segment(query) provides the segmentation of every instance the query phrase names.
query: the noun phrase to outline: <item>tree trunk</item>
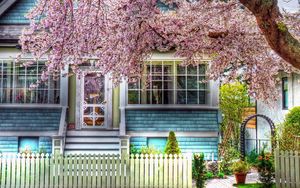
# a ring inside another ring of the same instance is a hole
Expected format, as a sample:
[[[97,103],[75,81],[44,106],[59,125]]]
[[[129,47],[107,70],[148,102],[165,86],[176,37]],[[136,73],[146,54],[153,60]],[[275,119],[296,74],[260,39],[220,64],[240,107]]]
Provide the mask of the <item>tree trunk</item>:
[[[259,27],[263,33],[269,44],[274,51],[285,60],[296,68],[300,69],[300,42],[291,35],[284,23],[278,22],[278,19],[282,16],[279,10],[278,4],[277,0],[239,0],[242,4],[248,8],[255,16]]]

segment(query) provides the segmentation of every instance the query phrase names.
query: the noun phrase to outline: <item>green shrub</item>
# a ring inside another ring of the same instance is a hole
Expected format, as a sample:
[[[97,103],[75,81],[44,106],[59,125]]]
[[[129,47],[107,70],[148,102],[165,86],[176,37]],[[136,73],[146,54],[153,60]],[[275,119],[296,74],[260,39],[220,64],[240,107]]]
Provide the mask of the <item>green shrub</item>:
[[[160,154],[161,152],[159,150],[152,146],[146,147],[147,146],[143,146],[140,151],[141,154]]]
[[[285,120],[283,124],[281,135],[279,135],[279,143],[280,149],[285,150],[299,150],[300,148],[298,148],[295,136],[300,136],[300,106],[296,107],[295,107],[289,111],[290,112],[286,115]]]
[[[175,134],[172,130],[171,132],[170,130],[167,142],[165,149],[165,153],[168,154],[180,154],[181,152],[179,147],[178,144]]]
[[[247,162],[240,160],[235,162],[232,164],[232,169],[233,173],[247,173],[249,169],[249,167],[247,163]]]
[[[214,175],[212,172],[208,171],[207,171],[205,175],[206,179],[211,179],[215,176]]]
[[[272,187],[272,184],[275,176],[274,159],[271,153],[266,153],[265,150],[265,146],[260,153],[260,154],[258,157],[257,167],[259,174],[259,179],[263,184],[265,188]]]
[[[222,172],[219,172],[217,176],[219,176],[217,177],[223,179],[225,176],[226,175]]]
[[[251,166],[255,166],[257,162],[258,155],[255,150],[256,149],[252,150],[249,154],[246,155],[246,159],[247,163]]]
[[[134,144],[130,144],[130,154],[139,154],[140,152],[138,148],[137,147],[136,148]]]
[[[193,157],[192,174],[193,178],[196,182],[196,187],[199,188],[203,188],[205,184],[205,167],[204,154],[202,153],[200,154],[194,154]]]
[[[222,157],[222,159],[219,165],[219,171],[223,172],[225,175],[229,175],[232,174],[231,165],[232,165],[232,161],[238,159],[239,159],[239,155],[240,155],[239,151],[232,147],[229,147],[224,154],[225,155],[220,157]]]

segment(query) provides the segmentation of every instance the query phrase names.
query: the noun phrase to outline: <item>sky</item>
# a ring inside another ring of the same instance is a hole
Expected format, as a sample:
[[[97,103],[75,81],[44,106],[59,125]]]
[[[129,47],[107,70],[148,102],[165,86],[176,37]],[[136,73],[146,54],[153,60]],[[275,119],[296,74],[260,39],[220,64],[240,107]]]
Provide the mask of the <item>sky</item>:
[[[288,11],[291,12],[295,12],[299,10],[300,10],[300,0],[278,0],[278,4],[281,9],[283,8]]]

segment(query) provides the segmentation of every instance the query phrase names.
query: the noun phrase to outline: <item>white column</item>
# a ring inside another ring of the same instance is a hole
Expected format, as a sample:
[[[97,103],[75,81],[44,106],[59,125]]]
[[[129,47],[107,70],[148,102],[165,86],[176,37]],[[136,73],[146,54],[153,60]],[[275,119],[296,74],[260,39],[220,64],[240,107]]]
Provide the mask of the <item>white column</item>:
[[[219,103],[219,83],[218,79],[217,81],[210,80],[212,81],[209,81],[209,87],[208,85],[209,91],[208,104],[209,106],[218,107]]]
[[[125,111],[126,103],[126,82],[124,79],[120,85],[120,108],[119,106],[120,112],[120,124],[119,128],[120,132],[120,136],[125,136],[126,134],[126,121],[125,117],[126,117]]]
[[[68,106],[68,80],[69,78],[67,74],[68,74],[68,67],[69,69],[68,65],[65,65],[64,70],[61,71],[60,82],[60,102],[61,106],[65,106],[64,107]]]

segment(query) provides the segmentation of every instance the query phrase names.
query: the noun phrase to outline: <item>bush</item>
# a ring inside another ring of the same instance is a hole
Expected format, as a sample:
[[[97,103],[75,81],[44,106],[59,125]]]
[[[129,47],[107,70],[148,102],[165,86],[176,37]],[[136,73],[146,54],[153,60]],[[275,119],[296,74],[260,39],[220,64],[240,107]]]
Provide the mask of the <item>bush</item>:
[[[212,172],[208,171],[207,171],[205,175],[205,178],[207,179],[211,179],[215,176],[214,175]]]
[[[208,172],[209,171],[211,172],[215,175],[217,175],[218,171],[218,162],[216,161],[208,161],[206,167]]]
[[[258,155],[255,150],[256,149],[252,150],[246,157],[246,160],[249,165],[252,166],[256,166]]]
[[[141,149],[140,153],[143,154],[160,154],[161,152],[159,150],[152,146],[146,147],[147,146],[143,146]]]
[[[205,167],[204,154],[202,153],[200,154],[194,154],[193,159],[192,174],[193,178],[196,182],[196,187],[199,188],[203,188],[205,184]]]
[[[265,153],[265,146],[260,153],[260,154],[258,157],[257,167],[258,169],[259,175],[259,179],[264,185],[264,187],[269,188],[267,187],[272,187],[272,185],[275,175],[274,163],[274,159],[271,153]]]
[[[180,154],[181,152],[179,147],[178,144],[175,134],[173,131],[170,131],[169,134],[165,150],[166,155],[167,154]]]
[[[296,107],[295,107],[289,111],[289,112],[286,116],[284,121],[281,135],[279,135],[279,143],[280,149],[285,150],[295,150],[299,149],[297,145],[297,143],[295,139],[295,136],[300,136],[300,106]]]
[[[136,148],[134,144],[130,144],[130,154],[138,154],[141,152],[137,149],[139,148]]]
[[[219,165],[219,171],[223,172],[225,175],[229,175],[232,174],[231,165],[232,165],[232,161],[238,159],[239,159],[239,154],[240,156],[239,151],[232,147],[229,147],[224,154],[224,156],[222,156],[222,159]]]
[[[223,179],[225,176],[223,172],[219,172],[217,176],[219,176],[217,177]]]
[[[233,173],[247,173],[249,169],[249,167],[247,163],[247,162],[240,160],[235,162],[232,164],[232,169]]]

